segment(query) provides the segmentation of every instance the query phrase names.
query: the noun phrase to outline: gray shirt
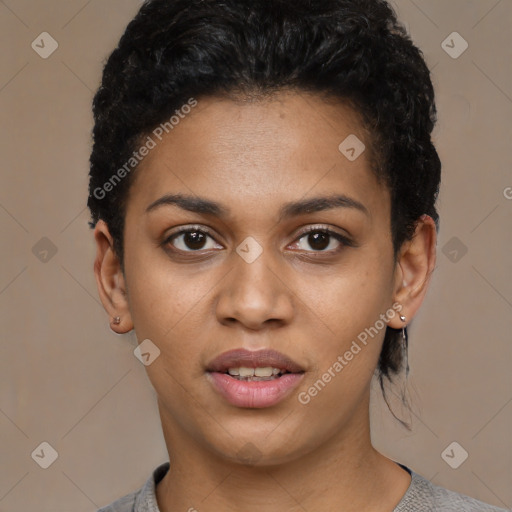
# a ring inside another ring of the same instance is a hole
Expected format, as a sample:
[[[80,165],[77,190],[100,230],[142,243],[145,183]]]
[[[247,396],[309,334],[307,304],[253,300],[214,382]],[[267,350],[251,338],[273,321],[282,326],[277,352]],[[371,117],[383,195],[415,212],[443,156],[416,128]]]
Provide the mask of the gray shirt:
[[[467,496],[435,485],[420,475],[401,464],[397,463],[411,474],[411,484],[393,512],[506,512],[508,510],[489,505]],[[141,489],[131,493],[101,509],[97,512],[160,512],[157,503],[155,491],[156,485],[164,476],[169,468],[169,462],[165,462],[156,468]]]

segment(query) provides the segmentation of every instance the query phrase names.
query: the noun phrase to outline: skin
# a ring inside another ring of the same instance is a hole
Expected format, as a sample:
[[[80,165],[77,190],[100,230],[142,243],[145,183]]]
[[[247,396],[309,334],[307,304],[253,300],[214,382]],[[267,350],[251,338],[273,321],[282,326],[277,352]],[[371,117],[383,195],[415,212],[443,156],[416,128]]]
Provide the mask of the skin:
[[[153,149],[140,165],[129,195],[126,214],[124,274],[115,252],[107,224],[100,220],[94,230],[98,250],[94,268],[101,299],[110,317],[121,316],[121,323],[111,327],[120,334],[135,330],[139,342],[149,337],[162,353],[146,370],[156,393],[171,469],[155,489],[161,512],[196,509],[201,512],[220,511],[392,511],[410,485],[410,475],[371,445],[369,422],[370,385],[384,339],[384,328],[305,406],[298,401],[298,393],[311,387],[360,334],[398,301],[409,323],[422,303],[435,262],[436,231],[433,220],[426,215],[418,219],[415,237],[402,246],[396,262],[393,256],[390,222],[390,194],[369,168],[369,141],[356,113],[347,106],[304,93],[279,92],[270,99],[243,103],[221,98],[201,98],[197,107]],[[271,348],[287,354],[306,370],[299,388],[274,407],[256,409],[233,407],[213,389],[205,374],[206,364],[221,353],[236,348],[256,349]],[[366,212],[348,206],[307,213],[277,222],[279,210],[287,202],[341,193],[363,204]],[[168,193],[198,196],[218,202],[231,212],[223,218],[184,210],[175,205],[162,205],[146,213],[148,206]],[[170,234],[193,225],[211,229],[202,246],[186,244],[183,235],[165,243]],[[337,145],[352,133],[365,143],[367,150],[352,163],[340,153]],[[348,237],[353,245],[346,245],[330,236],[322,247],[303,232],[308,225],[330,230]],[[250,235],[264,252],[250,265],[235,250]],[[404,325],[397,314],[386,323],[397,329]],[[239,451],[254,453],[253,462],[243,461]]]

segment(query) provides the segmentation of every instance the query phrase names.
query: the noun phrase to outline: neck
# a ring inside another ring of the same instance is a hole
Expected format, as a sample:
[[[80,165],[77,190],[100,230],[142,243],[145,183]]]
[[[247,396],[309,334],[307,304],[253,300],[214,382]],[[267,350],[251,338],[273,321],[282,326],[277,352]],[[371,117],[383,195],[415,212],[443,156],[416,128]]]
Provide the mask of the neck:
[[[286,460],[274,458],[266,452],[252,465],[224,457],[200,445],[195,439],[167,417],[160,405],[160,411],[167,448],[170,455],[170,469],[156,488],[157,501],[161,512],[189,511],[212,512],[220,510],[227,512],[258,512],[263,509],[267,512],[333,510],[341,512],[372,511],[392,512],[410,485],[410,475],[396,464],[373,448],[370,438],[368,404],[361,404],[364,414],[320,445],[303,448],[301,452],[287,456]]]

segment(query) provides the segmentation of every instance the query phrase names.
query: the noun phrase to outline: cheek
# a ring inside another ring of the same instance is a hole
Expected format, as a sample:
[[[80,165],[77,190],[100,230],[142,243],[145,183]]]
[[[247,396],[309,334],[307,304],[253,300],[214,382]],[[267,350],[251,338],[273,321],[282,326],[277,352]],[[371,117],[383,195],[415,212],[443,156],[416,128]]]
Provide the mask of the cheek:
[[[193,388],[192,381],[203,376],[198,361],[204,336],[200,321],[205,318],[200,309],[200,301],[209,288],[204,289],[166,269],[152,264],[147,258],[145,267],[140,265],[126,268],[130,297],[130,308],[138,341],[149,339],[159,348],[159,356],[150,364],[144,368],[157,394],[170,410],[175,410],[173,404],[179,404],[178,409],[182,411],[186,403],[190,402],[190,398],[183,386],[188,389]]]
[[[312,287],[310,282],[307,288],[304,283],[303,289],[308,291],[307,303],[319,319],[323,320],[324,324],[330,328],[328,332],[341,340],[349,340],[374,323],[391,305],[392,292],[391,266],[384,261],[368,259],[368,263],[355,265],[343,269],[322,282],[323,287]]]
[[[200,342],[200,338],[194,328],[199,323],[197,307],[207,290],[206,283],[200,285],[171,267],[153,248],[151,252],[142,250],[132,251],[126,259],[125,266],[129,305],[136,335],[139,342],[148,338],[159,347],[161,353],[159,360],[168,368],[175,370],[181,366],[185,366],[197,349],[193,347]],[[152,370],[152,365],[147,367],[148,371]]]
[[[174,271],[165,259],[165,255],[162,249],[156,248],[143,237],[139,240],[127,233],[125,249],[125,269],[129,303],[130,309],[136,332],[147,337],[152,336],[162,336],[172,328],[186,313],[188,300],[193,290],[180,273]]]
[[[342,402],[334,415],[338,419],[360,403],[364,396],[377,364],[381,349],[386,327],[386,323],[381,319],[381,315],[386,315],[391,305],[391,262],[377,257],[359,258],[358,264],[351,265],[325,281],[323,289],[315,288],[315,293],[310,293],[306,301],[314,312],[310,319],[316,324],[309,332],[314,334],[315,355],[316,365],[310,377],[301,389],[305,401],[311,399],[311,403],[306,406],[320,414],[322,407],[328,407],[334,403]]]
[[[226,269],[216,269],[192,270],[191,266],[186,264],[178,265],[170,261],[163,250],[141,243],[131,245],[131,252],[126,251],[125,267],[130,309],[138,342],[148,338],[160,349],[160,354],[155,363],[145,367],[155,388],[166,395],[171,385],[176,393],[180,385],[175,390],[172,378],[178,378],[179,382],[203,377],[204,371],[200,361],[205,349],[205,341],[216,335],[211,328],[216,321],[211,300],[217,285],[222,279]]]
[[[298,392],[299,407],[313,430],[335,433],[343,422],[355,415],[357,410],[363,411],[369,406],[366,402],[368,389],[378,362],[386,327],[380,316],[389,311],[389,276],[384,272],[362,269],[330,281],[327,290],[314,296],[310,296],[311,303],[316,304],[315,316],[322,318],[310,332],[314,332],[315,356],[316,363],[307,380]],[[324,415],[326,410],[330,411],[329,416]]]

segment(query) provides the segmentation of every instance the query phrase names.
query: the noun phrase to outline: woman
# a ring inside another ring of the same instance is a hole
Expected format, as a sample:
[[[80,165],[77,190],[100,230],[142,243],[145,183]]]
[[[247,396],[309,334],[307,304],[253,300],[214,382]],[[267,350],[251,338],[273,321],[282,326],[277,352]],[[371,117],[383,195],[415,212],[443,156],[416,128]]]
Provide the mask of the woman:
[[[369,425],[370,384],[374,373],[382,385],[406,366],[407,327],[423,301],[434,266],[438,216],[435,205],[440,179],[440,161],[430,138],[436,114],[431,76],[421,55],[397,21],[391,8],[383,0],[252,0],[153,0],[144,4],[108,60],[94,103],[95,128],[91,163],[89,204],[97,247],[95,270],[100,296],[116,333],[135,331],[139,343],[138,354],[155,389],[170,462],[157,467],[143,488],[100,510],[105,511],[335,511],[501,510],[434,485],[408,468],[382,455],[372,446]]]

